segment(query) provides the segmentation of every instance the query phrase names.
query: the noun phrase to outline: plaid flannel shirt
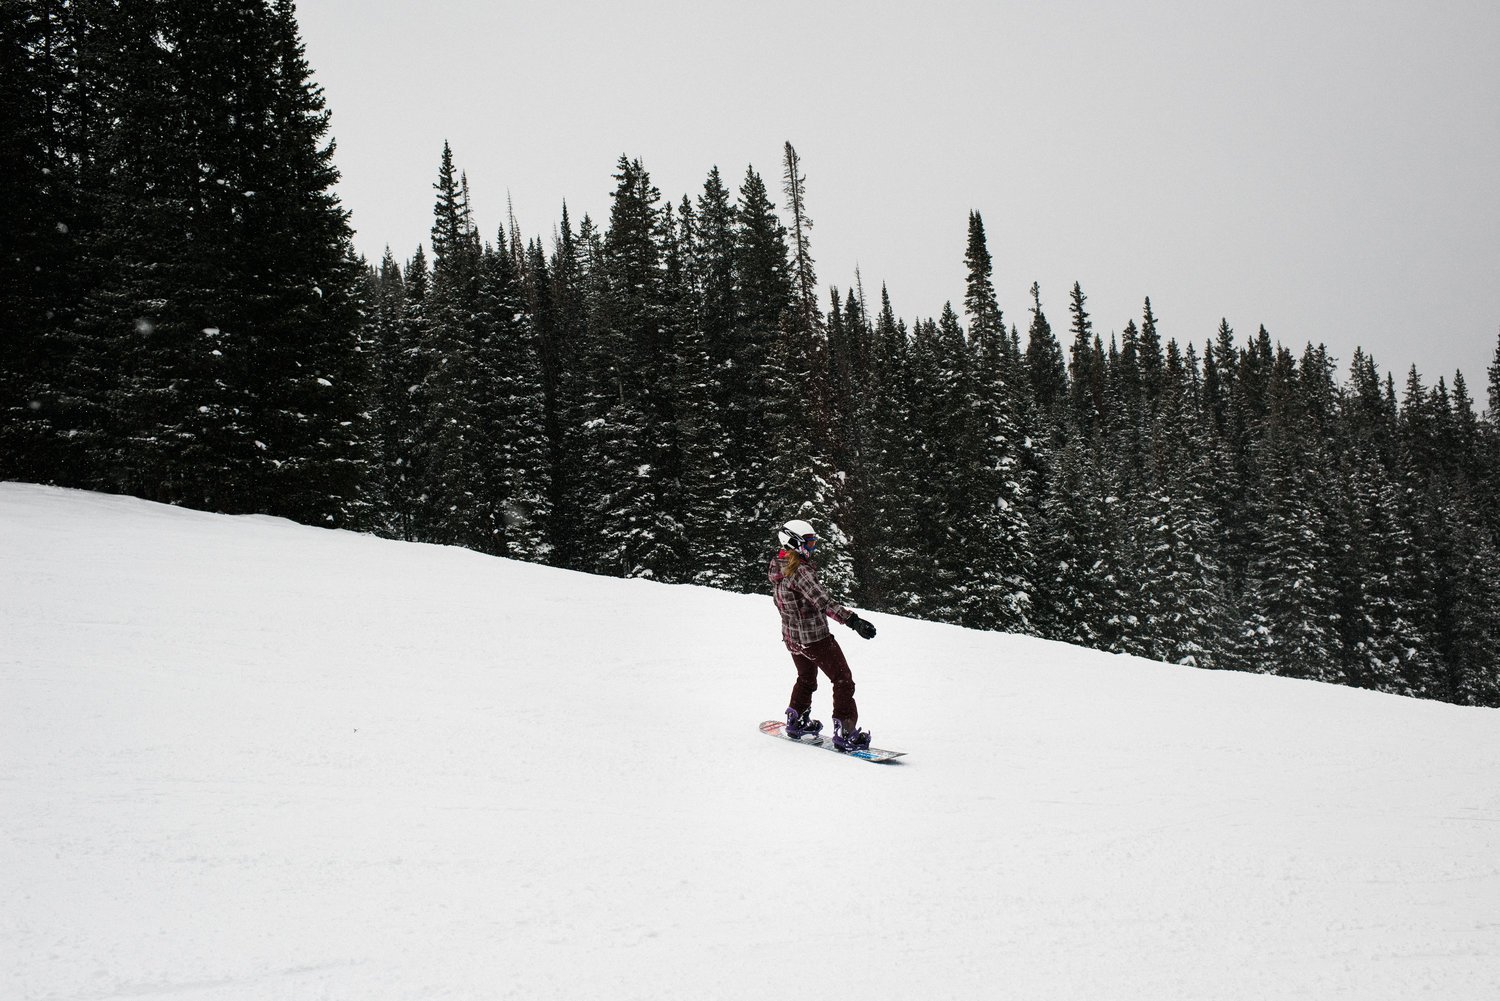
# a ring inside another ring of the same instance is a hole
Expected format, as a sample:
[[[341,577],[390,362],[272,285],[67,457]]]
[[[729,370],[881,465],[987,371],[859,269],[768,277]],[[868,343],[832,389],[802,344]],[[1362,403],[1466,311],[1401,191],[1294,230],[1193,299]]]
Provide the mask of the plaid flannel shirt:
[[[844,624],[851,614],[849,610],[835,601],[816,579],[812,563],[801,561],[792,573],[787,574],[782,560],[772,557],[767,576],[773,587],[773,597],[781,616],[783,641],[789,650],[797,652],[831,635],[826,621],[829,617]]]

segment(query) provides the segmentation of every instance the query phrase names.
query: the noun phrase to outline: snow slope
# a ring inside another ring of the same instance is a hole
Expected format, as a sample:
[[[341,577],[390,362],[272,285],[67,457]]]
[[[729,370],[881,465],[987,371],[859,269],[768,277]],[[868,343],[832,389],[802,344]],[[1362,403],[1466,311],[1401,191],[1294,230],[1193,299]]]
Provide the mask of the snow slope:
[[[768,995],[889,999],[1500,998],[1500,714],[1269,677],[1198,672],[1044,642],[872,615],[881,635],[867,643],[840,629],[875,743],[909,751],[901,765],[876,766],[766,738],[755,724],[780,715],[792,677],[769,598],[607,579],[257,518],[214,516],[109,496],[0,483],[0,998],[13,999],[749,999]]]

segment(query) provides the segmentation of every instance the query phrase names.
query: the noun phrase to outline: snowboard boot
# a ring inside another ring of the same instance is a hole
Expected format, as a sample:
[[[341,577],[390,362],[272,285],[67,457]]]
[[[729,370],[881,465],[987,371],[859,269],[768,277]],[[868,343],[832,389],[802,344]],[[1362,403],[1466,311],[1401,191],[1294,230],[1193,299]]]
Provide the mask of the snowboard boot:
[[[858,729],[853,720],[835,719],[833,742],[835,748],[840,751],[845,752],[868,749],[870,745],[870,735],[868,731]]]
[[[810,710],[799,711],[789,707],[786,711],[786,734],[790,737],[797,739],[807,735],[817,735],[821,732],[823,725],[821,721],[810,719]]]

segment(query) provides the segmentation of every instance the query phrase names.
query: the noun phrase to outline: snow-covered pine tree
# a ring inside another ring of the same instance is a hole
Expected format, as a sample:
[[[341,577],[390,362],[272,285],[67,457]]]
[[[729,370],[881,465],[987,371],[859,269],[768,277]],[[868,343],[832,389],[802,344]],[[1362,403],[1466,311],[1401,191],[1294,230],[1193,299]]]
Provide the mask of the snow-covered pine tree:
[[[270,5],[268,30],[269,108],[242,137],[256,170],[252,188],[231,193],[245,202],[244,212],[230,209],[254,238],[255,256],[237,262],[250,279],[249,295],[266,351],[287,374],[273,400],[283,409],[271,412],[290,429],[284,455],[272,455],[276,489],[270,512],[312,523],[362,527],[372,520],[365,491],[374,474],[370,448],[374,433],[368,418],[373,360],[362,348],[359,263],[354,255],[348,216],[332,190],[340,175],[334,164],[329,112],[322,91],[313,80],[291,0],[275,0]],[[232,112],[239,122],[245,109]]]
[[[1042,530],[1037,541],[1038,567],[1034,597],[1035,623],[1045,637],[1091,647],[1099,646],[1103,636],[1100,619],[1108,614],[1097,588],[1101,570],[1102,528],[1108,515],[1104,506],[1107,493],[1101,472],[1095,465],[1093,451],[1082,439],[1070,437],[1054,455],[1041,505]]]
[[[1443,673],[1422,694],[1465,705],[1500,707],[1500,618],[1500,551],[1491,543],[1487,531],[1459,507],[1453,520],[1439,522],[1438,535],[1446,537],[1439,551],[1439,570],[1451,571],[1437,594],[1440,607],[1438,645],[1443,661]],[[1453,554],[1451,561],[1440,558],[1445,550]]]
[[[1500,338],[1497,338],[1497,345],[1490,365],[1487,369],[1487,409],[1480,424],[1478,443],[1481,487],[1476,505],[1493,545],[1500,546]]]
[[[502,228],[495,246],[482,252],[478,267],[475,313],[471,322],[476,365],[475,419],[476,521],[483,535],[483,551],[535,562],[547,562],[553,550],[547,530],[551,522],[545,398],[538,338],[523,300],[524,290]]]
[[[431,240],[433,251],[432,286],[424,304],[428,328],[421,345],[425,418],[419,436],[422,459],[420,537],[425,541],[484,549],[491,535],[479,512],[478,498],[484,461],[480,454],[487,444],[479,413],[484,384],[475,330],[478,302],[480,241],[467,198],[467,187],[456,168],[450,147],[445,141],[438,170]]]
[[[838,288],[830,288],[830,310],[828,328],[830,377],[833,395],[831,451],[835,467],[844,472],[840,521],[846,535],[858,543],[851,547],[852,573],[857,586],[847,597],[856,603],[865,603],[867,587],[878,553],[866,544],[872,529],[871,491],[867,488],[871,475],[872,380],[874,376],[874,330],[868,317],[860,273],[856,267],[855,284],[841,301]]]
[[[1025,359],[1027,372],[1040,416],[1050,424],[1056,424],[1056,412],[1068,396],[1067,370],[1060,347],[1042,308],[1039,284],[1034,282],[1030,290],[1033,301]]]
[[[265,511],[323,524],[363,524],[363,485],[369,477],[368,366],[360,345],[360,265],[351,252],[347,219],[331,190],[336,179],[324,100],[312,81],[289,3],[224,3],[181,6],[107,4],[78,9],[81,37],[110,40],[113,57],[94,47],[80,62],[80,87],[90,95],[85,186],[96,211],[78,239],[91,271],[55,409],[78,432],[69,436],[91,457],[92,483],[156,498],[229,511]]]
[[[740,539],[745,529],[738,513],[743,509],[735,471],[729,462],[730,438],[720,410],[725,370],[713,355],[706,329],[705,287],[708,280],[700,268],[715,256],[702,251],[692,203],[684,197],[676,238],[668,240],[666,260],[668,314],[676,322],[673,378],[677,409],[675,436],[679,447],[678,501],[688,557],[683,579],[708,586],[732,589],[743,576]]]
[[[405,472],[403,437],[400,430],[405,416],[409,382],[406,377],[402,338],[406,305],[406,289],[403,275],[391,249],[387,247],[377,268],[371,268],[368,279],[366,333],[372,345],[374,389],[371,411],[376,430],[375,456],[377,472],[372,490],[378,505],[374,527],[377,532],[403,539],[408,527],[398,523],[396,498],[402,491]]]
[[[910,342],[905,325],[896,319],[887,287],[881,286],[881,307],[874,325],[870,382],[864,393],[870,402],[867,424],[870,446],[865,464],[866,478],[863,486],[869,511],[865,536],[861,541],[868,577],[861,580],[862,600],[873,609],[902,613],[910,611],[919,598],[908,576],[916,564],[916,516],[914,505],[923,488],[913,456],[915,446],[910,373]]]
[[[1403,513],[1399,489],[1375,454],[1373,445],[1351,447],[1342,464],[1346,471],[1348,512],[1340,632],[1349,684],[1397,694],[1417,695],[1436,673],[1435,654],[1428,633],[1418,625],[1426,610],[1412,607],[1411,583],[1421,575],[1416,562],[1421,559]]]
[[[772,477],[780,475],[768,414],[773,381],[783,378],[774,356],[782,335],[782,315],[792,308],[793,296],[786,230],[778,217],[762,177],[750,166],[740,186],[734,213],[733,271],[736,299],[736,320],[731,339],[732,378],[726,381],[726,402],[723,410],[730,422],[731,464],[740,474],[747,507],[742,536],[744,577],[739,590],[759,591],[765,587],[764,564],[778,524],[796,515],[785,511],[785,505],[802,501],[777,500]]]
[[[1087,297],[1076,281],[1070,293],[1070,306],[1072,340],[1069,350],[1068,373],[1071,419],[1082,436],[1089,437],[1095,433],[1102,418],[1106,376],[1105,361],[1099,337],[1094,331],[1090,315],[1085,307]]]
[[[767,532],[788,519],[800,518],[813,522],[826,542],[817,555],[821,578],[832,592],[846,597],[856,591],[851,548],[857,541],[848,536],[845,523],[846,473],[836,467],[834,453],[836,392],[825,321],[818,301],[809,238],[810,221],[805,208],[805,183],[795,151],[788,142],[785,147],[783,190],[794,226],[790,239],[793,255],[791,307],[781,312],[778,338],[769,359],[765,419],[769,457],[766,498]]]
[[[1204,667],[1224,666],[1225,625],[1229,612],[1218,543],[1221,533],[1210,499],[1216,483],[1216,451],[1173,342],[1158,377],[1147,381],[1159,395],[1147,429],[1147,475],[1138,509],[1139,554],[1141,562],[1135,578],[1134,610],[1141,623],[1135,643],[1141,655],[1155,659]]]
[[[187,471],[172,469],[176,454],[201,465],[196,407],[213,404],[183,398],[204,392],[204,372],[215,366],[197,331],[226,322],[187,315],[194,288],[210,281],[211,251],[196,268],[200,281],[188,281],[193,233],[189,194],[198,184],[200,168],[181,159],[192,146],[182,121],[187,97],[175,87],[181,26],[168,21],[165,10],[141,5],[98,9],[84,30],[110,32],[120,47],[120,58],[111,65],[90,60],[80,82],[99,95],[100,114],[113,124],[96,135],[89,171],[99,216],[79,237],[94,274],[80,305],[73,350],[69,351],[53,418],[66,422],[68,439],[78,444],[96,471],[87,485],[114,487],[149,499],[204,504],[182,483]],[[239,332],[236,348],[218,367],[243,368],[244,332]],[[251,491],[242,472],[232,478],[237,492]]]
[[[1250,546],[1244,603],[1247,617],[1242,629],[1238,655],[1251,671],[1326,681],[1343,681],[1337,642],[1338,606],[1333,567],[1328,478],[1332,464],[1321,443],[1298,433],[1307,411],[1299,389],[1295,360],[1284,348],[1276,352],[1269,373],[1242,364],[1240,382],[1245,387],[1264,377],[1265,416],[1252,451],[1255,478],[1250,500]],[[1258,356],[1261,350],[1252,348],[1246,356]],[[1251,411],[1261,408],[1252,400]]]
[[[711,170],[694,204],[684,198],[682,218],[692,222],[691,238],[684,242],[684,269],[691,275],[693,320],[679,350],[680,378],[679,424],[681,429],[685,518],[690,538],[702,539],[703,557],[694,575],[714,577],[723,588],[757,590],[763,586],[760,561],[765,549],[766,526],[759,524],[758,493],[747,485],[758,484],[764,458],[759,441],[764,399],[754,387],[764,385],[764,358],[744,347],[746,310],[736,269],[747,266],[753,258],[740,261],[737,213],[717,167]],[[784,269],[784,243],[780,257]]]
[[[640,161],[622,156],[618,163],[610,220],[600,262],[600,292],[592,308],[587,367],[591,384],[584,401],[584,462],[592,472],[593,505],[600,529],[593,568],[612,575],[673,580],[679,572],[683,550],[682,527],[671,513],[668,494],[675,443],[670,418],[670,352],[663,326],[663,280],[659,194]]]
[[[584,462],[584,402],[590,373],[586,364],[589,333],[589,278],[585,270],[597,241],[592,223],[586,215],[576,236],[572,230],[568,210],[564,204],[557,244],[550,262],[550,297],[555,318],[543,353],[548,402],[549,471],[551,523],[548,528],[556,565],[572,569],[586,569],[589,543],[586,533],[590,514]],[[545,336],[550,328],[542,327]]]
[[[728,189],[723,183],[718,167],[713,167],[696,201],[694,238],[687,250],[698,287],[697,311],[706,349],[715,369],[715,380],[721,387],[731,380],[736,360],[734,333],[740,312],[740,298],[736,277],[736,215]],[[726,400],[720,395],[718,402],[722,405]]]
[[[772,351],[769,367],[766,430],[769,459],[766,472],[768,484],[761,503],[765,516],[758,521],[767,526],[762,547],[764,551],[778,526],[791,518],[812,521],[824,541],[817,554],[821,581],[835,593],[846,597],[854,591],[851,544],[839,521],[841,482],[819,440],[816,389],[810,390],[822,365],[792,313],[788,313],[782,334]]]
[[[1148,411],[1154,413],[1158,400],[1169,388],[1162,342],[1157,326],[1157,321],[1149,296],[1144,300],[1138,352],[1144,397]]]
[[[427,520],[425,490],[428,479],[428,451],[424,438],[431,409],[431,387],[427,379],[433,357],[428,345],[433,328],[428,313],[432,282],[425,248],[419,244],[402,274],[400,312],[395,320],[386,360],[389,392],[384,417],[387,429],[385,493],[388,510],[386,518],[397,538],[409,541],[424,541]]]
[[[970,587],[960,604],[960,620],[977,627],[1030,633],[1031,574],[1034,560],[1025,473],[1021,454],[1025,443],[1016,416],[1023,376],[1017,364],[1008,359],[1009,347],[1002,313],[994,292],[992,261],[981,215],[971,211],[965,261],[967,268],[965,308],[969,320],[968,347],[971,357],[972,387],[970,429],[972,444],[964,520],[971,535]]]

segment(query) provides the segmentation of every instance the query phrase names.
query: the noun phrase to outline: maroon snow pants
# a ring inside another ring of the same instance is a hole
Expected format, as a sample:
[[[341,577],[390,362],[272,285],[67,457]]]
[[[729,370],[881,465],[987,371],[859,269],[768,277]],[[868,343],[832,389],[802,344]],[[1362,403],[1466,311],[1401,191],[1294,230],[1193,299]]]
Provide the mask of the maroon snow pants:
[[[817,688],[817,677],[819,669],[827,676],[832,686],[834,718],[848,721],[851,725],[857,720],[858,712],[854,697],[855,685],[851,671],[836,640],[831,635],[791,654],[798,673],[788,707],[800,711],[810,709],[813,694]]]

